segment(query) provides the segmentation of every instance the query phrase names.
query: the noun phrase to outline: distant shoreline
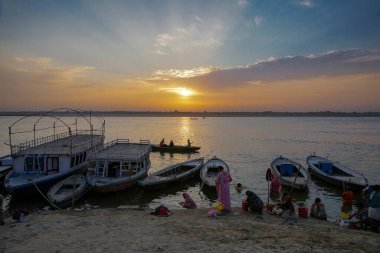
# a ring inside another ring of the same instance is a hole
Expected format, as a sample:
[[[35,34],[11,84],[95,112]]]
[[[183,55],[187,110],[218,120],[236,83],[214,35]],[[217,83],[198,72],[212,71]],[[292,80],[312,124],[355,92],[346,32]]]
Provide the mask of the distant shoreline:
[[[258,112],[185,112],[173,111],[169,112],[149,111],[92,111],[90,114],[100,116],[125,117],[192,117],[196,118],[201,117],[201,118],[206,117],[380,117],[380,112],[333,112],[329,111],[317,112],[274,112],[270,111]],[[13,111],[15,112],[0,111],[0,116],[25,116],[35,114],[41,115],[46,112],[42,111]],[[54,115],[67,116],[77,115],[72,112],[60,112]],[[89,116],[90,112],[87,111],[83,113]]]

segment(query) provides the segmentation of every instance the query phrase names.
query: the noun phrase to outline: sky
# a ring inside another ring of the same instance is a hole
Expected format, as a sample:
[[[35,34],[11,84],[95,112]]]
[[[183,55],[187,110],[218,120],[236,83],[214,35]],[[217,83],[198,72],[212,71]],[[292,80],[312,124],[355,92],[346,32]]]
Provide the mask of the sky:
[[[199,0],[124,0],[90,0],[86,1],[30,0],[26,1],[0,0],[0,111],[45,110],[62,107],[77,108],[86,110],[165,111],[328,111],[357,112],[380,111],[380,1],[376,0]]]

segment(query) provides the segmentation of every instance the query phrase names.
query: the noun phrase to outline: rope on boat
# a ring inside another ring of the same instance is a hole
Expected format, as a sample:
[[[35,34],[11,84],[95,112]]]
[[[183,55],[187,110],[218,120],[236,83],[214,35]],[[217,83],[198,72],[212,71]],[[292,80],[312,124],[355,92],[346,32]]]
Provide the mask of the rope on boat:
[[[202,189],[204,184],[204,180],[202,180],[201,186],[198,193],[202,200],[205,200],[202,195],[201,192]]]
[[[298,171],[294,180],[291,186],[291,188],[290,197],[292,195],[294,187],[294,185],[299,174],[301,169],[301,165],[299,165]]]
[[[42,197],[52,206],[58,210],[66,213],[72,215],[80,217],[84,217],[84,215],[80,214],[73,213],[63,209],[59,207],[53,203],[44,195],[35,182],[32,182],[35,187]]]

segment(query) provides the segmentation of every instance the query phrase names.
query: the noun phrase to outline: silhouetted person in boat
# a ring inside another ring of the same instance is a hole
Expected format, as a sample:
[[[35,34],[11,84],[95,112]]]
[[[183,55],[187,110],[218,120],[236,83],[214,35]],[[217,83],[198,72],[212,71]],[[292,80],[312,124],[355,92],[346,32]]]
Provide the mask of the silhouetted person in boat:
[[[163,138],[160,143],[159,146],[162,147],[167,147],[167,144],[165,144],[165,139]]]
[[[173,140],[171,140],[169,146],[170,147],[174,147],[174,143]]]
[[[188,139],[187,142],[187,146],[190,147],[191,147],[192,142],[191,144],[190,139]]]

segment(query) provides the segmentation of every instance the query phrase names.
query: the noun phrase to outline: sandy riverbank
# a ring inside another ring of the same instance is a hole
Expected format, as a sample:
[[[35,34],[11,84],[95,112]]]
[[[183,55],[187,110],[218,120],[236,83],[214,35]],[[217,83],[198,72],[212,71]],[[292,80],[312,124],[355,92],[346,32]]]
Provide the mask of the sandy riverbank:
[[[207,210],[203,209],[193,210],[174,210],[174,214],[170,217],[157,217],[149,214],[151,210],[147,209],[138,210],[124,209],[94,209],[76,213],[82,216],[76,216],[60,211],[52,211],[28,215],[26,223],[16,223],[7,218],[5,226],[0,226],[0,252],[253,252],[375,252],[379,252],[380,244],[380,235],[371,232],[346,230],[336,225],[326,221],[319,221],[309,218],[305,219],[299,218],[296,224],[283,224],[280,217],[264,214],[261,220],[250,213],[235,208],[232,213],[214,218],[207,218]]]

